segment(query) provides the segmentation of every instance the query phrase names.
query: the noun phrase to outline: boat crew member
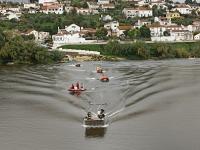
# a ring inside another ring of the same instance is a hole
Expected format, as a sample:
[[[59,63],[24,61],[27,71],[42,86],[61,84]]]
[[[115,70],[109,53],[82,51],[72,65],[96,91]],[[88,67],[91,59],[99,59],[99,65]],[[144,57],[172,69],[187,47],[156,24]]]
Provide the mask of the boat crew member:
[[[74,89],[74,85],[72,84],[70,89]]]
[[[87,117],[87,119],[91,119],[91,112],[88,112],[87,115],[86,119]]]
[[[98,117],[101,119],[103,119],[105,117],[104,110],[105,109],[101,109],[101,110],[96,113],[98,113]]]
[[[77,82],[76,85],[77,89],[79,89],[79,82]]]

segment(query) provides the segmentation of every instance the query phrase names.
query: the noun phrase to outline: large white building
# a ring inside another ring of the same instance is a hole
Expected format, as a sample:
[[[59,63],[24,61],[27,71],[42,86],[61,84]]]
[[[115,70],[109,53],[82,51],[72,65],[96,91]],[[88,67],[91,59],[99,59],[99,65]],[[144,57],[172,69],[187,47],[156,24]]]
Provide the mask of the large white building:
[[[188,41],[193,40],[193,36],[191,31],[187,30],[186,31],[184,26],[172,25],[163,25],[157,24],[153,24],[149,26],[151,33],[151,40],[154,41]],[[168,32],[169,35],[165,35],[165,32]]]
[[[62,29],[58,28],[58,32],[57,34],[52,36],[53,42],[53,47],[56,47],[54,48],[64,45],[69,44],[80,43],[84,43],[86,42],[85,38],[82,37],[80,31],[81,31],[81,27],[79,27],[79,26],[75,24],[71,24],[70,26],[65,26],[65,29]]]
[[[51,2],[57,2],[57,0],[39,0],[38,3],[41,4]]]
[[[171,10],[174,11],[178,11],[179,13],[184,15],[185,14],[190,14],[192,9],[191,8],[189,5],[181,4],[177,5],[176,6],[176,7]]]
[[[153,15],[152,10],[153,9],[143,7],[139,7],[137,8],[124,8],[122,12],[123,12],[123,13],[126,17],[126,18],[141,17],[149,17]]]
[[[116,31],[119,25],[119,22],[117,21],[114,21],[104,24],[104,28],[106,28],[108,30]]]
[[[110,2],[110,0],[97,0],[97,4],[109,4]]]
[[[51,13],[59,14],[63,14],[64,13],[63,4],[60,4],[56,2],[55,3],[53,2],[49,2],[47,3],[43,3],[42,7],[41,8],[41,12],[48,14]]]

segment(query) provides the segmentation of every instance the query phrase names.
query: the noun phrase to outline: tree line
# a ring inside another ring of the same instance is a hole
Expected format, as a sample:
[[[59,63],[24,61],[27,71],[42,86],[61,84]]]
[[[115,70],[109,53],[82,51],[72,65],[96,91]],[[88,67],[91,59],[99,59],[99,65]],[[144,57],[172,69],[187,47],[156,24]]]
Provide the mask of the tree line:
[[[33,41],[31,40],[27,40],[21,36],[19,35],[13,35],[13,33],[9,32],[2,32],[2,30],[0,30],[0,64],[5,64],[11,62],[17,63],[20,64],[33,64],[46,63],[50,63],[59,61],[63,58],[63,54],[57,51],[51,52],[49,52],[47,48],[42,47],[38,45]]]
[[[99,51],[102,55],[106,55],[124,57],[130,59],[159,59],[178,58],[199,57],[200,57],[200,43],[147,43],[140,41],[134,42],[132,43],[122,44],[116,40],[112,40],[107,43],[108,44],[94,45],[70,45],[62,46],[62,48],[79,49],[91,50],[95,51]]]

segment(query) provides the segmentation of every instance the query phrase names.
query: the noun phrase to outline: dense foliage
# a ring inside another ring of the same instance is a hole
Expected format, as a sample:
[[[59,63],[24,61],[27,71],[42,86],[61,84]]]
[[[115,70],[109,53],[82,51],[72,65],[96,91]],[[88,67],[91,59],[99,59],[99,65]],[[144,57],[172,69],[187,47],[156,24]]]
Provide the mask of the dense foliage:
[[[180,18],[172,18],[172,23],[175,23],[179,25],[185,25],[186,26],[192,24],[193,21],[192,20],[194,19],[190,18],[186,18],[182,17]]]
[[[43,31],[50,32],[50,34],[54,34],[58,32],[57,31],[58,26],[61,28],[63,28],[73,23],[85,28],[93,28],[100,27],[101,23],[99,19],[99,15],[79,15],[75,13],[59,15],[57,14],[49,14],[37,13],[35,14],[23,14],[20,19],[19,21],[15,20],[14,19],[9,21],[9,20],[0,21],[0,28],[4,29],[5,30],[17,29],[20,31],[26,31],[30,29],[34,29],[38,31]]]
[[[4,34],[4,33],[0,31],[0,42],[1,40],[0,47],[0,64],[5,64],[9,62],[19,63],[28,64],[47,63],[59,61],[63,58],[63,56],[60,52],[54,51],[55,52],[50,52],[45,48],[37,45],[37,44],[30,40],[25,41],[23,37],[15,35],[13,35],[9,33]],[[3,41],[3,43],[1,39],[5,40]]]
[[[200,43],[153,43],[135,42],[128,44],[121,44],[117,41],[111,41],[107,44],[95,45],[67,45],[62,47],[64,48],[77,49],[81,49],[97,51],[101,52],[101,54],[106,55],[117,56],[124,57],[132,59],[152,59],[150,58],[156,59],[177,58],[181,58],[196,57],[200,57]]]

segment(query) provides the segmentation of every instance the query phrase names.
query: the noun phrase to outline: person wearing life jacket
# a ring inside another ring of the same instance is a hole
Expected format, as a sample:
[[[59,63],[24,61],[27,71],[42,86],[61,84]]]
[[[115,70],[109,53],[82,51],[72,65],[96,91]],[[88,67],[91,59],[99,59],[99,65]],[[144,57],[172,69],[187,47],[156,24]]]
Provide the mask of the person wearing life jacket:
[[[76,85],[77,89],[79,89],[79,82],[77,82]]]
[[[105,117],[104,110],[105,109],[101,109],[101,110],[97,112],[98,117],[101,119],[103,119]]]
[[[70,89],[74,89],[74,85],[72,84],[70,88]]]
[[[82,83],[80,89],[84,89],[83,86],[83,85]]]

